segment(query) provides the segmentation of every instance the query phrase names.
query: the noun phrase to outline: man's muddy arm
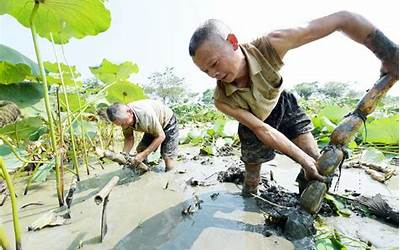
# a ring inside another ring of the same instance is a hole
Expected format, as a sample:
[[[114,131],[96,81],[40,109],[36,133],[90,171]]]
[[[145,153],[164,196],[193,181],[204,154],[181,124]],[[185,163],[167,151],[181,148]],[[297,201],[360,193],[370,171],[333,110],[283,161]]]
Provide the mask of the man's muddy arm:
[[[130,152],[134,144],[134,137],[133,130],[131,129],[123,129],[124,141],[123,152],[128,153]]]
[[[161,130],[160,128],[155,136],[154,134],[154,139],[148,147],[141,152],[138,153],[135,158],[137,161],[141,162],[146,159],[148,155],[157,150],[157,149],[165,139],[166,137],[166,135],[165,134],[160,125]]]
[[[364,45],[372,51],[382,62],[382,71],[391,75],[398,80],[398,46],[391,41],[370,22],[361,15],[346,11],[340,11],[327,16],[316,19],[301,27],[278,30],[271,32],[267,36],[271,44],[275,49],[280,57],[283,58],[288,51],[324,37],[336,31],[340,31],[356,42]]]
[[[308,155],[287,138],[287,137],[277,130],[265,123],[255,116],[249,112],[240,108],[234,109],[228,105],[219,101],[215,101],[215,106],[222,112],[234,118],[242,124],[249,128],[257,137],[261,142],[269,147],[278,151],[288,156],[294,160],[299,163],[306,172],[310,178],[319,180],[323,181],[325,179],[318,174],[316,167],[316,163],[314,159]]]

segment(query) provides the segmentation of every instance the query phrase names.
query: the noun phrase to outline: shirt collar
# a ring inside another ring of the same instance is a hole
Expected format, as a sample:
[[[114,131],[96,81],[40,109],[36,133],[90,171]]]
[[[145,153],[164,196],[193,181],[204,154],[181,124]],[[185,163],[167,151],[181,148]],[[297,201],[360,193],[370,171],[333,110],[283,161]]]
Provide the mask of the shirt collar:
[[[255,75],[261,71],[261,67],[257,60],[257,59],[247,50],[252,49],[253,45],[249,44],[240,44],[239,46],[244,54],[246,60],[249,68],[249,73],[251,80],[254,75]],[[242,89],[244,88],[239,88],[235,86],[230,83],[228,83],[221,81],[217,81],[218,84],[222,84],[224,87],[226,96],[230,96],[231,95],[235,92]]]

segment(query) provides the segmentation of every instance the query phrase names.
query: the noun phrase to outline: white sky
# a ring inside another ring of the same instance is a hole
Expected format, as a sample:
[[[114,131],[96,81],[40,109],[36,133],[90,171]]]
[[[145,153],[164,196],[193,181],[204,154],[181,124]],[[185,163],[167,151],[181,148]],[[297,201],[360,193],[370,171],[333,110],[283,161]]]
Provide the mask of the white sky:
[[[76,65],[84,77],[92,77],[87,66],[99,65],[104,57],[117,64],[129,60],[137,63],[140,69],[139,73],[132,77],[132,81],[141,84],[145,83],[149,74],[155,71],[161,71],[167,66],[175,67],[177,75],[186,79],[186,85],[194,91],[201,91],[215,86],[215,82],[197,69],[188,54],[188,41],[195,28],[208,18],[218,18],[227,23],[237,35],[240,41],[245,42],[272,30],[299,25],[318,17],[340,10],[349,10],[362,14],[379,28],[390,38],[398,44],[400,39],[398,12],[398,0],[369,0],[301,1],[277,0],[273,1],[259,0],[238,1],[232,0],[147,0],[143,1],[123,0],[110,0],[107,5],[111,12],[112,20],[110,29],[94,37],[89,37],[79,40],[73,39],[65,47],[67,58],[71,64]],[[339,32],[325,38],[289,52],[284,59],[285,65],[281,71],[286,86],[290,87],[297,83],[317,81],[323,82],[332,81],[350,82],[355,89],[365,90],[371,87],[379,73],[379,61],[367,48],[354,42]],[[10,46],[34,60],[34,51],[29,30],[20,25],[15,19],[8,16],[0,16],[0,43]],[[40,39],[43,60],[55,61],[51,45],[47,40]],[[398,84],[390,94],[398,93]]]

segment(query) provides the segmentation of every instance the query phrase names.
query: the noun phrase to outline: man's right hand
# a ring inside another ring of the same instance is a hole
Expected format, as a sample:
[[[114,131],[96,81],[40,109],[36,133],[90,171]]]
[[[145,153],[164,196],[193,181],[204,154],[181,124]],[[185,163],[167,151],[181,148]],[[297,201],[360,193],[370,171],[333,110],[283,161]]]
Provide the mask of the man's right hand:
[[[320,175],[317,169],[315,161],[313,161],[303,166],[304,171],[306,180],[310,181],[313,180],[317,180],[322,182],[326,182],[326,177]]]

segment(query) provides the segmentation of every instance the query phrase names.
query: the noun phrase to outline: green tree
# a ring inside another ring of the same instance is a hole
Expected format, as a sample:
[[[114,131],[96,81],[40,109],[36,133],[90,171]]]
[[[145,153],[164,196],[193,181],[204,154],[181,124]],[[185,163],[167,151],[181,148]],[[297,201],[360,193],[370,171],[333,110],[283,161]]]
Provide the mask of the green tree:
[[[348,92],[349,86],[347,83],[337,82],[327,82],[321,87],[320,88],[320,92],[326,96],[327,97],[335,98],[342,97]]]
[[[318,83],[316,82],[309,82],[311,83],[306,82],[305,83],[301,83],[294,86],[293,89],[303,98],[307,100],[313,93],[318,92]]]
[[[185,102],[189,99],[190,93],[186,89],[184,82],[184,78],[178,77],[174,71],[174,67],[166,67],[163,72],[154,72],[148,77],[149,81],[144,88],[146,94],[156,99],[160,99],[164,104],[170,105],[174,105],[180,103]]]

